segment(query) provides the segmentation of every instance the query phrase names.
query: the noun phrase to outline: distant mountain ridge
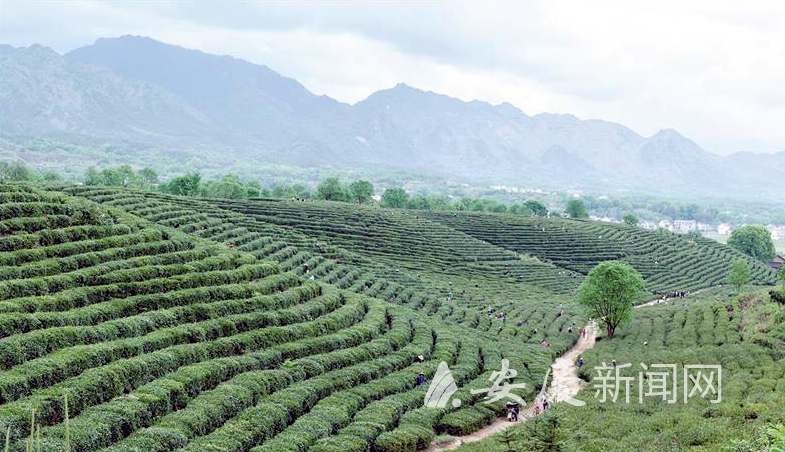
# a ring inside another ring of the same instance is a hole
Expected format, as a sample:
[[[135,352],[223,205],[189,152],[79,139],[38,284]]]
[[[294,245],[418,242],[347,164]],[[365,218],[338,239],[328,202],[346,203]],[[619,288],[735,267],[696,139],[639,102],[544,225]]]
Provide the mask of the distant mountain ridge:
[[[648,139],[619,124],[596,120],[581,120],[571,115],[540,114],[532,116],[507,103],[495,105],[479,101],[468,102],[401,84],[375,93],[352,106],[324,96],[316,96],[294,79],[283,77],[270,68],[228,56],[213,55],[140,37],[125,36],[99,41],[63,55],[37,45],[24,48],[0,46],[0,148],[5,142],[23,150],[25,141],[35,138],[107,148],[119,156],[125,152],[187,155],[192,167],[206,151],[248,164],[269,163],[361,169],[402,170],[439,174],[473,182],[585,189],[622,189],[712,195],[754,196],[779,199],[776,181],[785,181],[785,152],[767,155],[744,153],[723,157],[707,152],[674,130],[662,130]]]

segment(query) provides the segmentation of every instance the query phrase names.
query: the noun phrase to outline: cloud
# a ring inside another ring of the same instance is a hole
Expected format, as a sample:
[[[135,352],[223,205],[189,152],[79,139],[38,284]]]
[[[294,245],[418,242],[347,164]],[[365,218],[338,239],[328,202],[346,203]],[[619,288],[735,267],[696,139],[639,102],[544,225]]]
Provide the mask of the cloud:
[[[105,36],[136,34],[214,53],[228,54],[267,65],[286,76],[296,78],[312,91],[348,102],[356,102],[373,92],[401,82],[468,100],[481,99],[496,103],[508,101],[528,113],[558,112],[622,123],[647,136],[662,128],[675,128],[710,151],[725,153],[740,150],[785,151],[785,92],[781,82],[785,76],[785,4],[771,0],[749,4],[720,0],[640,2],[618,1],[581,2],[556,0],[539,2],[92,2],[0,2],[0,41],[16,45],[45,44],[63,52]]]

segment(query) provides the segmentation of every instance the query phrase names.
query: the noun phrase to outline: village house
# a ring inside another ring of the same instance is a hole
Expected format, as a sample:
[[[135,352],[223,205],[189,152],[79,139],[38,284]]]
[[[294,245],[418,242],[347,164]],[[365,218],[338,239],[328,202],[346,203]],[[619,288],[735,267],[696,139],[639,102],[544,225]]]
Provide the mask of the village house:
[[[770,263],[770,267],[777,269],[781,268],[785,263],[785,253],[778,253],[775,257]]]
[[[672,223],[668,220],[661,220],[658,225],[659,227],[660,228],[665,229],[669,231],[673,231],[673,227]]]
[[[697,222],[694,220],[674,220],[674,226],[673,230],[676,232],[683,233],[689,232],[697,229]]]
[[[651,221],[645,220],[641,220],[639,223],[639,227],[646,229],[652,230],[657,228],[658,227],[657,223]]]
[[[717,226],[717,233],[720,235],[724,236],[729,235],[732,229],[730,224],[726,223],[722,223]]]
[[[773,240],[778,240],[781,238],[785,238],[785,226],[778,226],[771,224],[767,225],[767,229],[770,233]]]

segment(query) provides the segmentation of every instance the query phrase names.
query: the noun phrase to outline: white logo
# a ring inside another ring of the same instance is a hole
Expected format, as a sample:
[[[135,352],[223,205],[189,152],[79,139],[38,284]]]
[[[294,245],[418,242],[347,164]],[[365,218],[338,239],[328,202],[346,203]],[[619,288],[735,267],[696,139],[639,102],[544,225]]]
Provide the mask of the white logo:
[[[458,390],[457,386],[446,362],[442,361],[439,365],[426,394],[424,400],[424,405],[429,408],[444,408],[452,395]],[[453,399],[452,406],[456,408],[460,407],[461,403],[461,399]]]

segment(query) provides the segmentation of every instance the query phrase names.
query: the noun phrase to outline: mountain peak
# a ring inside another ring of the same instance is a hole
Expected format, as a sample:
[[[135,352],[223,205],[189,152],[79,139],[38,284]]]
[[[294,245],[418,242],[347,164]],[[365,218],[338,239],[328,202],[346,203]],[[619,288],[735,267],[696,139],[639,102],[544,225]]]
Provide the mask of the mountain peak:
[[[3,51],[6,52],[19,51],[29,55],[35,55],[41,57],[48,57],[46,58],[56,57],[58,58],[62,56],[50,47],[49,47],[38,44],[33,44],[27,47],[15,47],[7,45],[3,45]]]
[[[676,130],[672,128],[665,128],[667,129],[662,129],[650,137],[651,140],[662,140],[687,139]]]

